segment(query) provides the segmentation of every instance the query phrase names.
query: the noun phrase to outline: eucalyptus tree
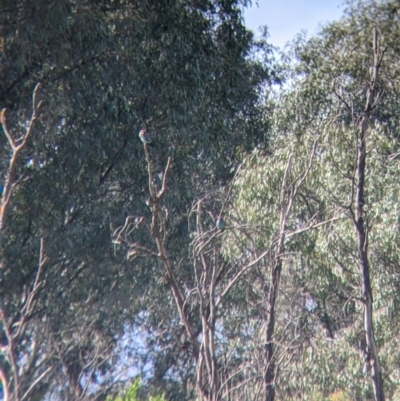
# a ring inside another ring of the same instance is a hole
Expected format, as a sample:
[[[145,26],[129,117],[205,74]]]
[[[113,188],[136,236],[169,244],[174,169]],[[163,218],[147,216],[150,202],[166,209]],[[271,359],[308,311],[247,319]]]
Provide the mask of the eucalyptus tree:
[[[397,74],[398,62],[398,45],[394,38],[399,27],[398,6],[392,2],[354,2],[349,5],[346,18],[325,28],[320,36],[297,48],[298,63],[297,72],[304,76],[303,88],[317,100],[314,110],[318,110],[324,94],[332,106],[334,121],[331,125],[330,147],[336,147],[339,151],[328,149],[329,178],[335,180],[327,189],[326,200],[341,206],[349,220],[337,233],[335,224],[327,234],[325,248],[328,252],[331,266],[336,270],[340,265],[349,285],[358,289],[358,293],[348,288],[342,295],[347,305],[354,303],[363,319],[355,319],[349,340],[358,346],[364,367],[364,373],[371,378],[375,400],[384,400],[384,376],[386,392],[390,394],[396,386],[396,375],[390,374],[391,368],[381,370],[378,355],[380,349],[386,360],[387,334],[380,330],[384,318],[381,313],[373,318],[372,299],[378,311],[387,303],[391,304],[391,286],[397,287],[396,281],[389,280],[390,275],[382,267],[386,262],[376,255],[390,254],[389,259],[396,256],[389,251],[387,240],[377,242],[376,237],[391,238],[392,234],[386,231],[384,226],[374,224],[375,216],[385,203],[384,198],[389,196],[390,191],[379,189],[377,182],[384,182],[389,174],[395,174],[397,168],[390,164],[390,152],[396,153],[397,130],[394,123],[398,118],[396,107],[398,100],[396,84],[392,78]],[[389,285],[381,287],[378,283],[384,281]],[[392,143],[382,150],[382,143]],[[390,165],[383,169],[381,163]],[[396,180],[387,186],[396,185]]]
[[[304,244],[298,237],[329,223],[340,217],[336,208],[322,210],[321,205],[315,200],[308,200],[305,194],[311,179],[309,176],[318,161],[319,142],[321,138],[320,125],[308,126],[310,135],[299,137],[291,130],[286,132],[272,125],[270,155],[257,149],[244,160],[243,168],[235,185],[233,206],[231,210],[231,218],[241,224],[244,228],[231,236],[227,241],[226,257],[236,259],[242,255],[251,255],[262,249],[268,249],[268,253],[249,273],[241,285],[253,294],[247,317],[243,322],[250,321],[252,326],[257,327],[254,333],[253,346],[253,353],[258,356],[253,362],[253,367],[258,373],[258,380],[253,389],[251,397],[258,399],[262,395],[265,400],[295,396],[290,391],[290,383],[282,372],[288,360],[294,362],[302,347],[302,338],[308,335],[304,322],[306,303],[305,285],[301,284],[302,278],[296,268],[301,259],[301,248]],[[281,381],[287,384],[280,388]]]
[[[140,128],[147,127],[158,150],[155,168],[163,165],[170,154],[173,158],[177,173],[171,176],[170,207],[173,218],[170,241],[171,247],[177,254],[186,248],[180,245],[189,241],[185,215],[187,202],[192,193],[200,193],[226,180],[239,149],[247,149],[265,140],[258,102],[261,84],[271,78],[267,68],[251,59],[252,51],[265,45],[254,43],[251,33],[242,24],[241,1],[117,1],[83,2],[68,0],[53,2],[42,0],[31,2],[5,0],[0,7],[0,21],[4,43],[0,73],[0,107],[7,107],[8,129],[17,136],[26,123],[32,91],[37,82],[43,83],[40,96],[44,103],[26,145],[19,155],[3,233],[1,294],[4,304],[4,318],[10,330],[18,330],[16,325],[29,293],[34,287],[41,253],[47,262],[41,273],[42,284],[36,296],[35,306],[26,322],[26,339],[15,347],[19,363],[24,363],[23,355],[34,349],[29,344],[40,343],[44,376],[40,381],[26,382],[33,397],[37,388],[65,399],[85,398],[94,381],[103,387],[114,384],[100,377],[112,367],[112,349],[128,322],[148,328],[151,333],[156,332],[163,317],[173,304],[153,279],[148,262],[141,260],[132,267],[111,243],[110,223],[123,222],[133,207],[147,211],[144,199],[146,180],[138,132]],[[8,145],[6,135],[1,135],[0,168],[5,179],[12,150]],[[162,380],[172,363],[167,363]]]
[[[299,39],[289,53],[287,74],[290,79],[285,92],[275,102],[271,132],[271,156],[256,152],[239,187],[237,200],[241,218],[254,228],[255,233],[242,243],[270,242],[278,220],[279,211],[270,208],[280,199],[280,191],[272,178],[274,169],[282,171],[276,158],[281,148],[288,154],[294,146],[300,152],[297,163],[304,163],[308,154],[303,144],[316,141],[315,161],[293,204],[293,225],[299,227],[313,218],[321,222],[336,216],[329,224],[286,238],[281,275],[281,293],[277,300],[276,321],[273,343],[279,356],[274,384],[279,397],[289,399],[301,396],[305,399],[333,398],[382,400],[398,393],[398,374],[393,356],[388,356],[397,344],[397,320],[394,314],[398,267],[397,256],[397,230],[391,223],[396,220],[397,209],[392,202],[397,191],[398,121],[398,50],[399,9],[395,2],[351,2],[344,18],[323,28],[320,34],[307,41]],[[267,278],[271,268],[268,264],[260,270],[263,284],[256,291],[260,294],[273,288]],[[286,145],[278,146],[283,137]],[[269,364],[263,368],[268,372]]]
[[[171,250],[168,196],[170,176],[174,174],[172,158],[168,158],[160,183],[154,180],[153,160],[157,151],[149,149],[150,141],[143,140],[144,152],[147,164],[148,184],[148,196],[146,203],[150,212],[144,215],[136,214],[129,215],[123,224],[114,230],[114,243],[125,247],[128,259],[133,260],[142,257],[153,260],[153,272],[155,277],[169,293],[175,304],[175,326],[168,322],[158,342],[166,347],[171,346],[164,338],[172,337],[176,353],[185,352],[193,368],[194,376],[192,384],[199,400],[212,401],[235,398],[252,382],[257,382],[257,377],[245,375],[246,363],[239,357],[238,344],[232,345],[232,336],[227,327],[232,323],[232,318],[242,305],[235,295],[238,285],[249,270],[267,255],[271,253],[269,249],[256,252],[246,259],[238,260],[229,260],[223,256],[222,241],[226,229],[236,233],[237,227],[227,225],[223,217],[230,193],[230,189],[222,200],[217,192],[205,194],[200,200],[195,200],[188,217],[191,241],[184,257]],[[164,326],[167,319],[165,313],[160,325]],[[141,238],[140,232],[145,233],[145,238]],[[236,339],[240,339],[240,334],[236,334]]]

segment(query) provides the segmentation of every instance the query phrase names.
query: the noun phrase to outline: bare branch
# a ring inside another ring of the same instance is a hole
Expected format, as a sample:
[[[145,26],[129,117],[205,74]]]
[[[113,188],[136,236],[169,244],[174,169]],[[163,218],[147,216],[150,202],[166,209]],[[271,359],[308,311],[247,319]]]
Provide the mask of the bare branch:
[[[158,192],[157,197],[159,199],[161,199],[164,194],[166,190],[166,185],[169,172],[171,165],[171,157],[168,157],[167,165],[166,166],[163,176],[162,186],[160,191]]]
[[[25,305],[21,310],[21,314],[24,316],[28,316],[32,312],[34,304],[35,299],[37,294],[44,283],[40,281],[41,275],[44,265],[48,262],[49,258],[44,256],[44,239],[41,237],[40,242],[39,267],[36,276],[35,281],[33,287],[28,296],[27,301]]]
[[[37,105],[37,94],[42,84],[38,83],[33,91],[32,104],[32,114],[26,131],[19,144],[17,144],[7,127],[6,120],[6,109],[3,109],[1,116],[1,123],[10,146],[12,150],[12,154],[6,176],[6,179],[0,204],[0,230],[4,229],[6,210],[11,198],[14,181],[14,175],[19,153],[26,145],[29,138],[38,115],[39,110],[43,103],[41,100]]]
[[[41,86],[41,83],[38,83],[35,88],[33,92],[32,103],[32,115],[26,132],[20,145],[18,145],[18,150],[23,148],[26,144],[31,134],[34,123],[38,116],[38,113],[40,109],[43,104],[43,100],[36,104],[37,96],[39,90]]]
[[[331,222],[346,218],[343,216],[338,216],[340,217],[336,217],[314,224],[310,223],[310,224],[303,227],[295,231],[289,232],[286,234],[286,238],[289,238],[304,232],[311,230],[330,223]]]
[[[3,129],[11,147],[13,150],[16,149],[16,145],[13,138],[8,130],[7,124],[6,121],[6,113],[7,109],[5,108],[4,108],[1,113],[1,118],[0,122],[1,122]]]
[[[4,310],[1,307],[0,312],[0,319],[1,319],[8,343],[6,352],[8,356],[10,363],[13,377],[14,395],[18,401],[19,395],[19,374],[17,365],[14,353],[14,338],[10,329]]]
[[[221,218],[227,202],[228,201],[233,188],[235,182],[243,166],[243,164],[240,164],[235,173],[235,175],[230,185],[229,189],[222,206],[219,214],[219,218]]]
[[[44,372],[35,379],[25,393],[21,398],[21,401],[23,401],[29,397],[31,392],[35,389],[35,388],[50,372],[53,368],[52,366],[49,366]]]
[[[260,254],[257,258],[252,261],[247,265],[240,270],[229,283],[221,294],[216,302],[216,306],[218,306],[236,283],[247,270],[252,267],[266,256],[271,252],[271,249],[268,249]]]

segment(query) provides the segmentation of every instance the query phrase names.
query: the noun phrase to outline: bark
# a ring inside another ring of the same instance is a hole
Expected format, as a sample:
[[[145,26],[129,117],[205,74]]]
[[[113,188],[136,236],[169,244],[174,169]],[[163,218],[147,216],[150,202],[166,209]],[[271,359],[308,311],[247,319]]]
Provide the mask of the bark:
[[[376,347],[373,323],[373,295],[370,277],[370,268],[368,256],[368,227],[365,220],[365,201],[364,196],[366,159],[367,153],[366,146],[368,123],[371,113],[379,98],[376,93],[376,82],[384,51],[380,53],[377,37],[377,33],[375,29],[374,36],[374,63],[370,85],[367,90],[367,99],[363,115],[361,119],[358,137],[358,149],[356,174],[356,198],[354,222],[357,237],[358,253],[358,262],[361,279],[361,294],[364,305],[364,331],[366,348],[362,351],[364,355],[365,372],[370,372],[375,398],[376,401],[385,401],[382,376]]]
[[[276,367],[275,362],[275,352],[273,339],[275,324],[275,309],[282,267],[282,262],[280,257],[275,263],[271,273],[270,281],[271,285],[268,296],[268,306],[266,330],[265,345],[265,364],[266,368],[265,377],[265,401],[274,401],[275,397],[275,371]],[[283,243],[282,245],[282,251],[283,249]]]
[[[13,136],[8,129],[6,119],[6,109],[3,109],[0,114],[0,123],[7,138],[10,147],[12,151],[12,155],[9,162],[9,166],[6,172],[6,178],[2,196],[0,198],[0,230],[4,230],[6,213],[10,202],[13,190],[13,186],[15,179],[15,172],[17,163],[20,153],[25,147],[27,144],[32,132],[34,124],[39,114],[39,111],[44,101],[37,102],[37,94],[42,84],[38,83],[33,92],[32,104],[33,110],[29,123],[24,135],[19,139],[15,139],[15,135]]]
[[[309,156],[309,161],[308,165],[300,175],[293,179],[293,176],[289,181],[289,174],[291,169],[292,155],[289,156],[282,181],[280,195],[280,220],[278,238],[277,244],[274,250],[274,255],[273,264],[269,279],[269,285],[267,291],[267,308],[265,339],[265,352],[264,356],[265,370],[264,381],[265,401],[274,401],[276,392],[275,388],[276,376],[276,351],[274,345],[274,336],[276,309],[280,281],[283,264],[283,257],[285,249],[285,241],[288,237],[296,234],[295,232],[287,233],[287,224],[292,208],[293,203],[297,194],[299,188],[306,178],[312,166],[316,147],[317,140],[316,140]],[[299,233],[310,228],[310,226],[298,230]]]
[[[157,191],[153,185],[153,176],[152,165],[148,145],[144,143],[144,147],[148,169],[150,197],[148,203],[152,213],[151,233],[157,247],[157,256],[165,268],[166,278],[171,290],[183,325],[192,347],[192,356],[196,369],[196,389],[201,401],[217,401],[221,396],[214,342],[215,334],[216,307],[215,302],[215,289],[218,263],[215,249],[214,256],[211,260],[205,255],[205,251],[201,250],[198,255],[193,257],[194,268],[196,272],[197,290],[200,301],[200,309],[202,325],[202,337],[200,342],[197,338],[196,328],[190,319],[190,315],[185,306],[187,301],[177,275],[173,268],[174,264],[170,258],[164,245],[165,223],[161,211],[161,203],[166,191],[167,179],[171,165],[171,158],[169,158],[165,170],[161,189]],[[197,224],[198,234],[202,235],[201,224],[201,202],[199,202],[197,213],[198,217]],[[198,269],[201,274],[197,274]]]
[[[284,245],[287,221],[295,193],[295,190],[291,191],[286,187],[287,179],[290,168],[291,161],[291,157],[289,157],[281,187],[280,210],[280,225],[279,240],[276,248],[274,264],[271,271],[267,296],[267,308],[268,306],[266,321],[265,346],[265,401],[274,401],[275,397],[275,381],[276,367],[275,360],[276,360],[274,344],[275,314],[277,300],[282,267],[282,257],[284,250]]]

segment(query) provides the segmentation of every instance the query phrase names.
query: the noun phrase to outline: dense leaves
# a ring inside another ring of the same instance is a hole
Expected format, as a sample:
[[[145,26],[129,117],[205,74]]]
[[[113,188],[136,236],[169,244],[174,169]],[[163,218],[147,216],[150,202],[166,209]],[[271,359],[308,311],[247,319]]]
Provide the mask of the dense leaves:
[[[257,104],[261,86],[269,77],[268,70],[259,62],[249,60],[254,45],[252,34],[242,25],[241,4],[233,2],[144,1],[56,2],[44,1],[1,2],[0,16],[5,45],[0,72],[1,80],[0,105],[8,108],[7,125],[16,140],[29,118],[32,90],[37,81],[44,84],[38,96],[45,102],[28,143],[19,155],[12,198],[3,235],[1,296],[4,303],[5,321],[14,335],[23,308],[37,278],[41,285],[14,352],[19,360],[32,356],[32,378],[24,377],[24,386],[18,390],[21,398],[33,383],[44,383],[45,390],[59,392],[62,399],[84,397],[90,387],[88,383],[111,384],[100,376],[112,366],[110,358],[112,349],[127,326],[141,321],[141,313],[148,314],[152,326],[158,327],[160,314],[174,318],[174,311],[168,312],[170,301],[160,287],[151,262],[128,263],[118,248],[111,243],[113,228],[132,212],[146,213],[145,196],[146,175],[141,144],[137,137],[140,127],[147,126],[157,147],[155,168],[160,170],[169,154],[174,161],[169,204],[172,220],[168,239],[179,253],[185,252],[181,245],[188,242],[184,213],[193,196],[228,178],[230,169],[239,148],[249,148],[266,139]],[[3,182],[7,175],[10,152],[6,137],[2,134],[0,164]],[[49,259],[38,276],[39,238],[44,238],[42,253]],[[33,342],[40,344],[40,358],[32,353]],[[147,294],[160,292],[149,304]],[[166,308],[156,311],[151,305],[164,304]],[[45,370],[50,367],[41,380],[35,381]]]
[[[356,215],[361,131],[365,129],[366,156],[362,226],[367,235],[366,249],[372,286],[374,335],[387,399],[397,400],[399,391],[399,238],[398,200],[399,190],[399,5],[392,1],[350,1],[342,19],[327,26],[309,41],[300,35],[275,69],[287,79],[284,87],[271,87],[279,75],[271,70],[272,54],[264,39],[257,42],[243,24],[242,9],[246,2],[190,0],[3,1],[0,7],[0,24],[5,45],[0,64],[0,108],[6,108],[8,135],[0,134],[0,185],[12,193],[1,233],[0,288],[0,379],[11,400],[58,399],[69,400],[90,399],[150,397],[162,393],[169,400],[275,399],[334,400],[376,400],[368,350],[365,345],[365,304]],[[375,28],[383,56],[375,86],[373,107],[366,107],[374,63],[373,29]],[[32,91],[39,81],[38,101],[43,100],[37,120],[32,121]],[[144,146],[137,136],[140,129],[146,127],[155,148]],[[13,146],[29,131],[29,138],[12,164]],[[144,382],[139,393],[137,381],[126,394],[122,389],[127,381],[140,374]],[[165,183],[165,167],[170,156],[171,163]],[[225,227],[215,224],[223,216]],[[161,200],[155,196],[166,187]]]
[[[240,254],[256,246],[275,246],[280,223],[278,211],[281,207],[281,183],[288,161],[292,157],[293,172],[310,162],[310,144],[314,143],[316,147],[312,166],[293,203],[293,215],[288,226],[285,255],[280,288],[274,344],[278,360],[277,394],[284,399],[291,399],[300,393],[304,399],[324,399],[329,396],[347,399],[384,399],[374,394],[363,337],[366,329],[364,309],[367,302],[362,293],[363,284],[359,259],[356,217],[360,146],[357,142],[365,113],[371,113],[367,130],[364,211],[364,222],[368,238],[366,245],[372,283],[375,337],[382,367],[386,397],[394,400],[398,391],[397,366],[390,362],[385,353],[396,346],[396,318],[384,311],[393,310],[395,303],[393,297],[398,284],[397,241],[397,207],[390,200],[398,185],[397,169],[398,139],[397,120],[398,116],[396,84],[391,75],[398,64],[398,52],[391,36],[398,28],[398,8],[391,2],[385,3],[368,2],[350,4],[345,18],[324,28],[319,36],[306,41],[300,37],[294,44],[286,73],[290,80],[288,89],[272,101],[275,106],[271,136],[271,156],[255,151],[246,161],[246,168],[238,188],[235,215],[246,220],[254,230],[239,247],[235,244],[232,249]],[[377,27],[383,58],[381,69],[376,82],[376,102],[370,110],[366,106],[373,68],[373,27]],[[268,265],[258,292],[262,294],[265,286],[271,286],[272,263]],[[305,230],[304,225],[310,221],[314,229]],[[381,218],[388,223],[382,226]]]

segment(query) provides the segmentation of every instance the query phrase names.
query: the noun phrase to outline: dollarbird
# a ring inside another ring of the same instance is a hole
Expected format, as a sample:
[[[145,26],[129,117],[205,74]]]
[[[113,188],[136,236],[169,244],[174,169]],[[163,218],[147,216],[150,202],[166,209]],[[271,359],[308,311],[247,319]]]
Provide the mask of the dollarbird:
[[[0,197],[3,193],[4,191],[4,187],[1,183],[0,185]]]
[[[142,129],[139,133],[139,137],[142,142],[151,146],[154,146],[154,144],[152,144],[152,141],[149,134],[146,129]]]
[[[216,221],[216,228],[219,230],[224,231],[225,227],[225,221],[221,218],[223,217],[218,217]]]

